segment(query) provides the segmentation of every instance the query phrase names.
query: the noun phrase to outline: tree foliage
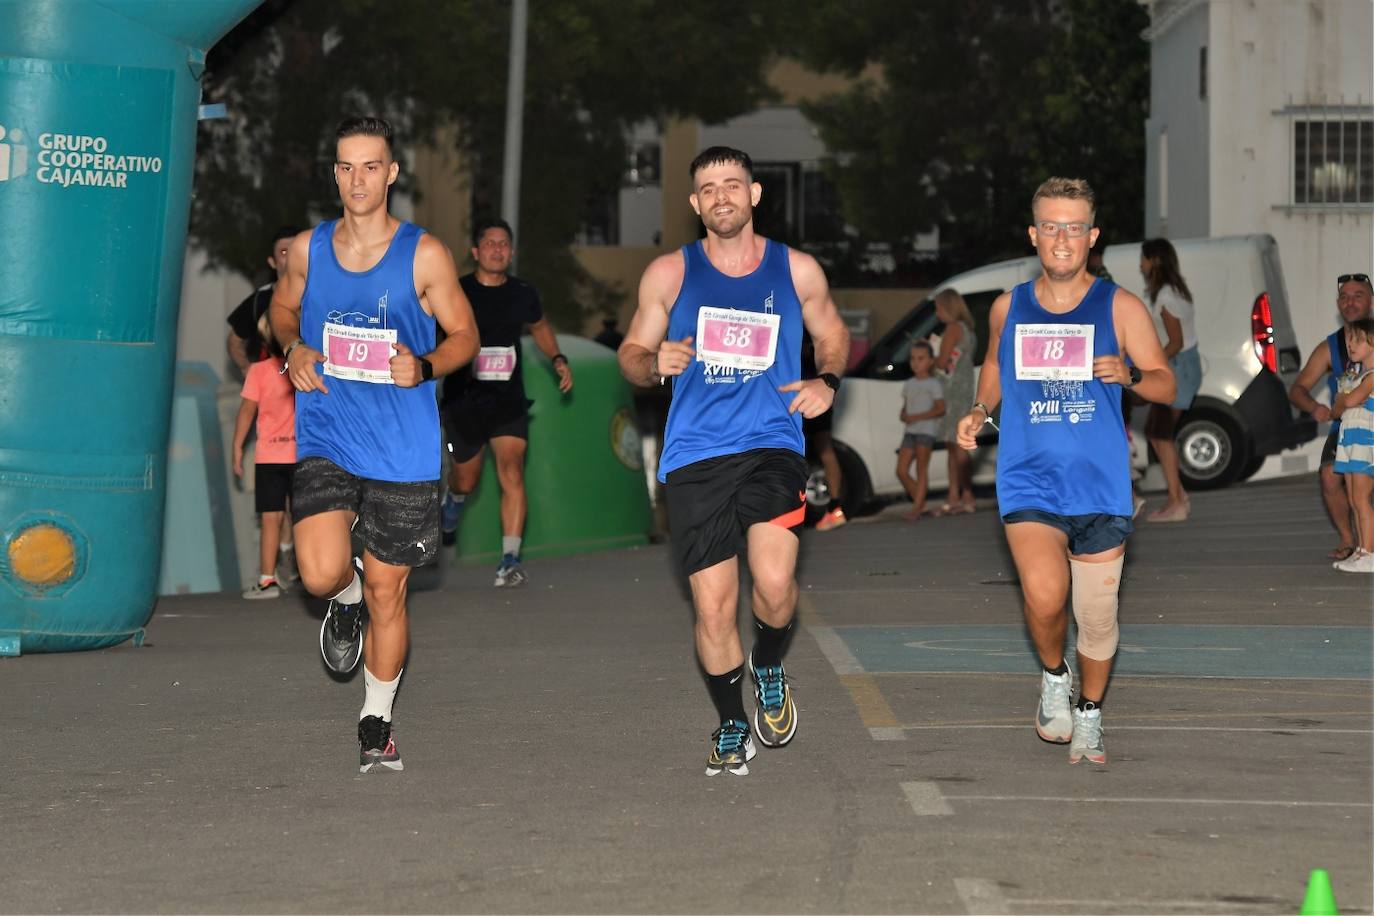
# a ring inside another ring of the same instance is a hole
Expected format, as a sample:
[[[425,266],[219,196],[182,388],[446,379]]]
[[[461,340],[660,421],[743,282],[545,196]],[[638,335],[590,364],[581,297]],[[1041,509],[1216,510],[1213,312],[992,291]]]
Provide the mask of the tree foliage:
[[[1135,0],[962,0],[958,3],[891,4],[885,0],[847,0],[810,6],[816,25],[795,35],[803,59],[813,67],[860,74],[866,65],[878,64],[879,76],[859,79],[850,90],[806,107],[836,159],[831,167],[847,220],[865,236],[909,250],[912,236],[939,227],[946,260],[959,267],[1025,253],[1029,200],[1038,182],[1051,175],[1086,176],[1097,191],[1099,221],[1114,238],[1138,237],[1142,229],[1144,168],[1143,122],[1148,94],[1148,46],[1141,36],[1149,17]]]
[[[499,209],[511,6],[504,0],[269,0],[211,51],[206,78],[206,100],[227,102],[231,117],[202,125],[190,235],[216,265],[253,277],[260,269],[272,230],[280,224],[304,224],[339,213],[339,203],[329,172],[334,124],[346,114],[379,113],[398,125],[402,147],[454,135],[471,175],[478,214]],[[625,167],[627,129],[639,121],[679,116],[718,121],[751,110],[769,95],[761,74],[772,49],[754,38],[773,29],[768,12],[737,11],[734,28],[704,30],[698,13],[670,0],[530,0],[520,222],[520,272],[539,287],[552,319],[570,328],[606,294],[569,252],[587,199],[615,192]],[[404,188],[418,195],[425,191],[403,173]]]

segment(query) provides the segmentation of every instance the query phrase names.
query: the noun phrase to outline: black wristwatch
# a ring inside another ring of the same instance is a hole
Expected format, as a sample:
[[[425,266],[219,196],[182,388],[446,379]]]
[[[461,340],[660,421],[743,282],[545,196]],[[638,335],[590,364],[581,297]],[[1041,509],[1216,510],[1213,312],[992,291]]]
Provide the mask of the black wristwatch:
[[[1133,365],[1129,367],[1129,381],[1124,387],[1131,388],[1133,387],[1142,379],[1143,375],[1142,371],[1137,367]]]
[[[817,377],[821,380],[836,393],[840,386],[840,378],[833,373],[822,373]]]
[[[417,357],[421,367],[421,372],[422,380],[432,380],[434,377],[434,370],[431,362],[424,357]]]

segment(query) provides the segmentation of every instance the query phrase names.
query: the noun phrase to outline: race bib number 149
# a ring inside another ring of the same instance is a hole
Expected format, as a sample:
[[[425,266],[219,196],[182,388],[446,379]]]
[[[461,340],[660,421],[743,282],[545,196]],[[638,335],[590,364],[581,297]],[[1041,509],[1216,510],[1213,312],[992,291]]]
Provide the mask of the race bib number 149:
[[[398,337],[395,329],[358,328],[326,322],[323,334],[323,347],[326,358],[324,373],[331,377],[383,384],[394,384],[389,364]]]
[[[1026,324],[1015,326],[1015,375],[1018,380],[1067,380],[1085,381],[1093,379],[1094,326],[1078,324]]]

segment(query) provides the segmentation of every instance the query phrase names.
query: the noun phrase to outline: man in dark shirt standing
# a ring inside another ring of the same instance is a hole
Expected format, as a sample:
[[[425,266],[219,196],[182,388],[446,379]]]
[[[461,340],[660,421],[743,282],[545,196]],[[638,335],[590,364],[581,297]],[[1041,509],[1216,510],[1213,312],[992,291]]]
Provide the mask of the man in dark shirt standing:
[[[448,478],[449,490],[440,508],[444,544],[454,542],[466,496],[476,487],[481,475],[484,447],[491,444],[501,490],[502,558],[494,581],[495,587],[515,587],[527,581],[519,560],[527,505],[523,476],[528,434],[530,401],[525,396],[519,336],[527,325],[538,348],[551,360],[562,393],[571,391],[573,380],[567,358],[560,353],[554,332],[544,317],[537,292],[531,284],[509,274],[513,251],[513,230],[504,220],[490,218],[477,221],[472,234],[476,270],[459,280],[473,308],[482,348],[474,361],[446,379],[440,407],[453,466]]]
[[[266,260],[273,271],[273,280],[257,289],[242,301],[226,319],[230,329],[225,343],[231,359],[245,378],[250,364],[266,357],[265,342],[259,330],[259,322],[266,313],[270,304],[274,285],[283,275],[286,269],[287,250],[299,230],[295,227],[281,227],[274,233],[271,252]]]

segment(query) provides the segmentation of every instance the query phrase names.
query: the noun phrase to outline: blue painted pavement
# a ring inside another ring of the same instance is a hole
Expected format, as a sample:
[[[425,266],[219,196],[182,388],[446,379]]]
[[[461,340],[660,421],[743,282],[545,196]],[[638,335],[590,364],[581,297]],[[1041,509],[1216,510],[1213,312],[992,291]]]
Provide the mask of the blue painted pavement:
[[[1124,625],[1114,670],[1117,675],[1209,677],[1332,679],[1374,679],[1374,629],[1350,627],[1280,626],[1254,627],[1191,625]],[[1036,670],[1035,653],[1023,626],[910,626],[842,627],[833,628],[865,670],[871,673],[967,672],[972,673],[1018,673]],[[1068,642],[1071,649],[1075,636],[1071,626]]]

